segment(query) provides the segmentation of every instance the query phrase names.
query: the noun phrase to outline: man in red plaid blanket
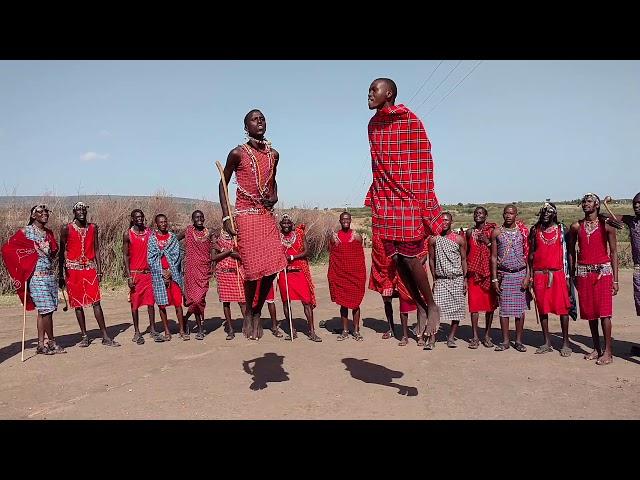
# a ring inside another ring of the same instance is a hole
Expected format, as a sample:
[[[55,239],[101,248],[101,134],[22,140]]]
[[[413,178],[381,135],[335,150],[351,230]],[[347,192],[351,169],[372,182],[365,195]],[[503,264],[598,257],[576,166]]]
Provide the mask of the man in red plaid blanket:
[[[426,272],[417,256],[423,250],[425,238],[431,234],[437,234],[441,231],[442,211],[434,191],[433,164],[430,141],[421,120],[403,104],[395,105],[397,86],[390,78],[380,78],[373,81],[369,88],[368,101],[369,110],[378,110],[369,122],[368,131],[372,162],[373,181],[365,200],[365,205],[372,209],[372,229],[383,241],[386,255],[394,259],[399,273],[417,304],[429,313],[425,335],[435,334],[439,326],[439,310],[433,299]]]

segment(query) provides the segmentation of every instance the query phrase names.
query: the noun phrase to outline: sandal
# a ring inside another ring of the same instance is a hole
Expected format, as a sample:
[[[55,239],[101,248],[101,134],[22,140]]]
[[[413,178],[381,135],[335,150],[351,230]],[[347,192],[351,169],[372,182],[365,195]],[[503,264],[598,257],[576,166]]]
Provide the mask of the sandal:
[[[609,358],[605,360],[603,355],[595,362],[597,366],[598,365],[608,365],[612,363],[613,359],[612,357]]]
[[[172,340],[170,339],[172,338],[170,334],[164,334],[163,336],[162,334],[163,341],[167,342]]]
[[[433,342],[429,342],[425,345],[423,350],[434,350],[436,343],[434,340]]]
[[[446,344],[448,348],[457,348],[457,344],[455,342],[455,336],[454,339],[448,339]]]
[[[156,333],[154,336],[153,332],[151,335],[155,343],[162,343],[165,341],[163,335],[159,333]]]
[[[322,342],[322,340],[317,334],[313,333],[312,333],[308,336],[309,340],[316,342]]]
[[[231,331],[227,334],[226,339],[227,340],[233,340],[235,337],[235,335],[233,331]]]
[[[277,326],[276,329],[271,329],[272,334],[277,338],[279,338],[283,337],[283,334]]]
[[[537,348],[537,349],[535,352],[535,354],[541,354],[553,352],[553,348],[549,345],[544,344]]]
[[[496,347],[495,345],[494,351],[504,351],[510,348],[509,344],[507,343],[499,343]]]
[[[494,345],[491,339],[492,338],[485,338],[482,342],[483,346],[487,348],[491,348],[495,346]]]
[[[89,335],[83,335],[80,342],[76,345],[81,348],[85,348],[89,346],[91,342],[88,336]]]
[[[479,347],[480,341],[480,340],[476,338],[469,341],[468,349],[476,349]]]
[[[292,341],[291,335],[290,334],[286,334],[284,339],[290,341]],[[297,339],[297,331],[293,333],[293,339]]]
[[[346,330],[345,330],[337,337],[337,341],[343,341],[347,339],[349,335],[349,332]]]
[[[51,351],[47,345],[38,345],[36,349],[36,354],[52,355],[56,352]]]
[[[363,337],[359,331],[355,331],[353,335],[355,340],[358,341],[363,341],[364,338]]]
[[[564,346],[566,347],[562,347],[560,351],[560,355],[563,357],[567,357],[571,356],[572,353],[572,349],[569,347]]]
[[[198,331],[195,336],[195,339],[198,340],[203,340],[205,337],[205,335],[203,331]]]
[[[386,339],[393,338],[394,336],[394,332],[391,330],[389,330],[382,335],[382,339]]]
[[[406,346],[408,343],[408,338],[406,337],[402,337],[401,341],[398,344],[398,346]]]
[[[424,347],[425,343],[424,339],[425,338],[421,337],[417,340],[417,346],[420,347]]]
[[[527,350],[526,346],[519,342],[515,342],[514,341],[513,346],[518,352],[526,352]]]
[[[53,341],[49,341],[48,346],[49,350],[53,352],[55,354],[63,354],[67,353],[65,349],[57,344]]]
[[[138,345],[141,345],[145,343],[145,341],[141,333],[135,333],[132,339],[132,341]]]
[[[179,336],[183,341],[187,341],[190,340],[190,334],[188,333],[180,333]]]
[[[326,322],[328,321],[324,320],[321,320],[319,323],[319,328],[325,328],[326,326]]]
[[[108,339],[102,339],[102,345],[112,347],[117,347],[121,346],[119,343],[114,340],[110,338],[106,338]]]

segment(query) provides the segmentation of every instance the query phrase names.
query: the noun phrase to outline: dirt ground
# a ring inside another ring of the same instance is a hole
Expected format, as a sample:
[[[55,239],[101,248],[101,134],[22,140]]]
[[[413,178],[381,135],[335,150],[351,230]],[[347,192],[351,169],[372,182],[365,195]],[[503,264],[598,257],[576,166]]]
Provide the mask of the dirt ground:
[[[158,344],[148,339],[142,347],[131,342],[133,331],[125,292],[115,292],[104,297],[103,306],[111,334],[123,345],[119,348],[104,348],[97,339],[86,350],[74,346],[80,339],[74,313],[60,310],[53,316],[57,341],[67,348],[67,355],[35,356],[36,332],[34,313],[28,314],[26,362],[20,362],[22,311],[21,306],[0,306],[0,418],[5,419],[640,419],[640,358],[628,355],[632,344],[640,342],[640,319],[634,313],[631,269],[620,272],[620,294],[614,299],[614,363],[606,367],[582,359],[592,343],[587,322],[579,321],[569,324],[574,353],[570,358],[561,358],[558,352],[537,355],[533,354],[541,339],[534,312],[527,313],[525,341],[529,351],[521,354],[512,348],[502,353],[481,347],[476,351],[466,348],[470,332],[469,318],[460,326],[458,348],[450,349],[440,342],[434,351],[424,351],[412,341],[407,347],[398,347],[398,340],[381,340],[386,325],[381,296],[368,290],[363,303],[364,341],[336,341],[339,326],[338,308],[330,303],[325,266],[317,266],[313,271],[319,305],[315,311],[315,320],[329,320],[327,327],[318,331],[324,342],[315,344],[302,335],[292,343],[273,337],[268,330],[259,342],[245,340],[240,332],[233,341],[226,341],[216,291],[210,289],[206,340],[182,342],[176,334],[171,342]],[[301,304],[293,304],[298,329],[305,329]],[[550,319],[556,348],[560,343],[558,318]],[[94,336],[100,336],[90,310],[87,322]],[[239,309],[234,306],[236,333],[241,329]],[[495,341],[500,337],[497,318],[491,333]],[[145,312],[141,309],[141,325],[148,325]],[[398,323],[398,300],[393,301]],[[282,304],[277,302],[278,315],[282,316]]]

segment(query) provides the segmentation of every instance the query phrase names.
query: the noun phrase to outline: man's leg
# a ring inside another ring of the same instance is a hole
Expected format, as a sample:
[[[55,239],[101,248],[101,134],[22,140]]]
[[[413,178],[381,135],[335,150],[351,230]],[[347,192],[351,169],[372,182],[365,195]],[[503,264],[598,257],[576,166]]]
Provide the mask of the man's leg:
[[[171,339],[170,329],[169,328],[167,314],[166,310],[166,306],[158,306],[163,326],[165,334],[164,335],[164,340],[166,341],[170,341]]]
[[[64,349],[55,343],[55,338],[53,332],[53,312],[47,313],[49,314],[42,315],[44,329],[49,339],[48,343],[48,347],[56,353],[66,353]]]
[[[38,313],[37,316],[37,320],[38,342],[38,347],[43,347],[44,345],[45,327],[45,322],[43,316]]]
[[[179,334],[181,338],[185,341],[190,340],[190,335],[189,335],[187,326],[183,315],[183,311],[181,306],[176,306],[175,309],[179,327]]]
[[[562,332],[563,342],[561,350],[561,356],[566,357],[570,356],[572,351],[569,342],[569,337],[568,333],[569,329],[569,315],[560,315],[560,319]]]
[[[133,304],[131,308],[132,321],[134,328],[134,335],[132,339],[133,342],[140,345],[144,343],[144,339],[139,329],[139,317],[138,310],[133,308]]]
[[[479,326],[478,328],[479,320],[479,312],[470,312],[472,331],[472,342],[477,343],[479,343]]]
[[[602,353],[598,328],[598,319],[594,320],[589,320],[589,325],[592,337],[593,342],[594,350],[588,354],[583,357],[587,360],[595,360],[600,357]]]
[[[227,334],[226,340],[231,340],[235,337],[232,325],[231,313],[230,306],[230,302],[223,302],[223,311],[225,319],[225,327]]]
[[[524,311],[521,316],[515,318],[516,339],[514,344],[517,351],[524,352],[528,349],[522,344],[525,316]]]
[[[275,303],[271,302],[267,302],[267,306],[272,324],[272,331],[277,338],[282,337],[282,335],[279,329],[276,310],[275,305]]]
[[[273,282],[277,274],[278,273],[273,274],[262,278],[260,286],[257,305],[252,311],[253,339],[257,340],[261,338],[263,333],[261,318],[261,314],[262,308],[265,302],[270,289],[272,288]],[[253,299],[253,296],[249,296],[245,285],[246,299]],[[255,287],[254,285],[254,295],[255,293]]]
[[[110,338],[107,331],[106,324],[103,311],[101,307],[101,303],[98,301],[92,305],[95,318],[97,322],[102,333],[102,344],[109,346],[120,346],[120,344]]]
[[[447,345],[452,348],[456,348],[455,341],[455,336],[460,322],[456,320],[452,320],[450,330],[447,341]]]
[[[409,290],[415,302],[428,312],[428,317],[426,329],[426,335],[434,335],[438,330],[440,319],[440,311],[434,301],[428,279],[427,273],[420,261],[417,257],[406,257],[398,254],[394,256],[400,276]]]
[[[502,351],[510,348],[509,341],[510,343],[509,334],[509,317],[504,317],[500,316],[500,322],[502,334],[503,339],[501,343],[495,347],[495,351]]]
[[[252,280],[250,281],[245,281],[244,287],[245,289],[245,297],[248,301],[247,300],[245,311],[242,331],[245,337],[252,340],[254,339],[253,330],[253,300],[255,296],[258,280]]]
[[[397,344],[400,346],[406,346],[408,343],[408,313],[402,313],[401,311],[400,316],[401,323],[402,329],[402,337],[399,343]]]
[[[76,345],[79,347],[88,347],[90,343],[90,339],[88,337],[86,329],[86,321],[84,311],[82,307],[75,307],[75,315],[81,331],[81,338],[80,342]]]
[[[419,306],[417,306],[417,324],[416,328],[417,346],[422,347],[425,345],[424,338],[424,330],[426,326],[426,319],[427,315],[425,311]]]
[[[485,333],[483,343],[485,347],[489,348],[494,346],[491,337],[491,328],[494,314],[493,310],[492,312],[485,312]]]
[[[611,317],[601,318],[601,323],[605,342],[605,346],[604,351],[596,363],[599,365],[606,365],[612,363],[613,359],[612,354],[612,326]]]
[[[392,297],[388,296],[382,296],[383,300],[386,318],[389,325],[389,330],[383,334],[382,338],[384,339],[393,338],[394,336],[393,308],[392,301]]]
[[[343,329],[343,334],[348,334],[349,332],[348,308],[346,307],[341,306],[340,309],[340,316],[342,321]],[[354,316],[354,330],[355,328],[355,314]]]
[[[315,342],[320,342],[323,340],[315,333],[314,322],[313,309],[310,304],[303,303],[304,312],[309,326],[309,339]]]
[[[159,334],[156,329],[155,326],[155,309],[153,305],[148,305],[147,308],[148,315],[150,327],[150,335],[153,337],[157,337]],[[137,316],[137,310],[136,312],[136,318]]]
[[[540,320],[541,328],[543,336],[543,344],[536,350],[535,354],[541,354],[551,352],[552,348],[550,342],[550,337],[548,323],[548,314],[544,314],[540,313]]]
[[[295,328],[295,323],[290,317],[289,302],[283,301],[283,307],[285,319],[286,324],[290,326],[290,334],[284,337],[287,340],[289,340],[297,338],[297,332]]]

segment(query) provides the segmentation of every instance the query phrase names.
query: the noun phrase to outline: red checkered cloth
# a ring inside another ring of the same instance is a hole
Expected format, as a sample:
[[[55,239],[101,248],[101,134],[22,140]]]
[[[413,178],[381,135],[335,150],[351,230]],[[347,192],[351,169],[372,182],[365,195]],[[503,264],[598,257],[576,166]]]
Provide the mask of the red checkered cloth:
[[[394,279],[396,275],[396,269],[395,262],[389,257],[385,253],[384,245],[379,235],[373,232],[372,239],[371,267],[368,288],[379,293],[383,296],[392,297],[396,290],[394,284]]]
[[[595,320],[606,317],[611,317],[613,312],[612,288],[613,280],[612,274],[603,275],[599,278],[599,273],[595,272],[591,272],[583,276],[576,276],[576,288],[578,292],[578,297],[580,314],[580,318],[586,320]]]
[[[314,309],[316,305],[315,288],[307,259],[297,259],[292,262],[288,263],[287,270],[292,269],[299,269],[302,274],[304,281],[295,280],[296,275],[290,275],[289,282],[289,287],[291,291],[292,277],[294,285],[299,285],[302,292],[305,288],[303,284],[306,282],[308,286],[309,294],[294,295],[295,289],[290,292],[292,300],[302,300],[306,303],[310,303]],[[298,255],[304,249],[305,239],[305,233],[306,225],[300,224],[295,227],[295,233],[296,239],[290,247],[285,246],[282,242],[282,250],[287,258],[291,255]],[[278,282],[278,286],[280,289],[283,302],[286,301],[284,274],[280,274]],[[294,232],[291,232],[286,238],[290,239]],[[283,235],[281,241],[286,240]]]
[[[361,241],[353,239],[353,231],[348,232],[346,237],[341,230],[335,237],[330,246],[329,266],[327,275],[331,301],[343,307],[354,309],[359,307],[365,294],[366,276],[366,267],[363,247]]]
[[[242,264],[229,256],[215,264],[215,275],[217,286],[219,301],[224,302],[245,302],[243,272]],[[229,238],[226,233],[221,233],[214,245],[215,249],[221,252],[234,249],[233,241]]]
[[[386,107],[378,111],[370,120],[368,130],[372,162],[373,181],[365,200],[365,205],[372,209],[372,222],[373,230],[378,230],[383,240],[414,241],[423,239],[431,233],[438,234],[442,227],[442,210],[438,202],[434,189],[433,172],[434,168],[431,152],[431,144],[421,120],[403,104]]]
[[[209,288],[209,282],[211,275],[211,252],[213,245],[209,234],[209,230],[205,228],[203,231],[198,231],[193,225],[189,225],[186,229],[185,234],[186,258],[185,273],[184,277],[185,283],[185,295],[186,299],[185,306],[187,306],[189,312],[196,313],[203,316],[206,305],[206,295]]]
[[[246,281],[250,281],[274,274],[284,269],[287,263],[280,240],[280,233],[273,214],[267,211],[263,214],[255,214],[239,215],[235,218],[238,232],[238,250],[241,257]]]
[[[469,276],[475,279],[475,284],[480,286],[487,291],[490,290],[491,285],[490,278],[491,274],[490,265],[490,259],[491,255],[490,248],[482,243],[478,242],[474,236],[476,229],[472,231],[471,239],[469,243],[469,253],[467,257],[467,264]],[[490,238],[492,231],[497,225],[494,223],[486,223],[479,232]]]

